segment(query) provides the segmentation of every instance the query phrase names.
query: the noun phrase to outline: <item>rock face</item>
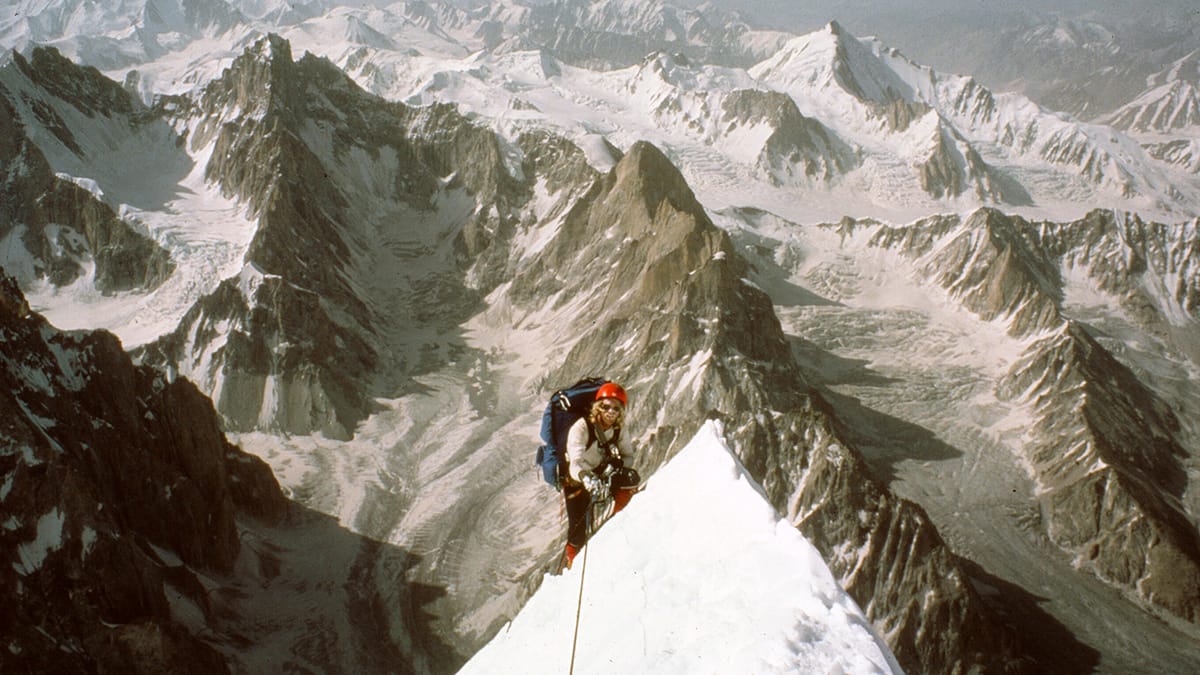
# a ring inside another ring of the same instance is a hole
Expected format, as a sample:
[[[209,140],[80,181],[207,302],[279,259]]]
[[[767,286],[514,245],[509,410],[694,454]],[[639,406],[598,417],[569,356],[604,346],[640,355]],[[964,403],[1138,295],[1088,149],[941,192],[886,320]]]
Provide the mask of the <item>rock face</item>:
[[[1081,327],[1072,323],[1061,333],[1038,342],[999,386],[1003,395],[1033,400],[1039,417],[1027,453],[1038,477],[1040,501],[1051,539],[1076,555],[1076,566],[1192,623],[1200,623],[1200,535],[1180,502],[1188,481],[1181,460],[1187,454],[1179,440],[1180,425],[1170,407],[1146,388],[1129,369],[1118,362]]]
[[[510,295],[519,302],[541,301],[534,289],[554,278],[597,280],[597,293],[575,285],[578,315],[597,317],[548,381],[560,381],[580,372],[606,372],[637,391],[637,411],[648,416],[646,446],[650,467],[660,463],[710,415],[721,416],[747,467],[764,486],[773,502],[823,551],[834,570],[884,634],[904,667],[918,672],[1021,671],[1016,637],[979,598],[953,555],[919,507],[891,495],[873,476],[842,430],[830,405],[803,381],[767,296],[745,282],[746,265],[722,230],[715,228],[674,166],[654,146],[639,142],[568,214],[557,237],[514,280]]]
[[[160,372],[133,365],[110,333],[60,333],[29,309],[12,276],[0,275],[0,366],[3,450],[0,454],[0,497],[5,513],[0,543],[6,563],[0,569],[0,586],[13,602],[1,620],[6,646],[0,655],[5,671],[225,671],[224,657],[174,619],[168,597],[181,594],[202,609],[210,606],[206,592],[193,570],[231,573],[240,548],[237,516],[279,521],[288,506],[268,466],[226,442],[209,400],[185,380],[167,381]]]
[[[995,202],[1017,204],[1028,203],[1029,197],[1020,188],[1003,188],[1004,182],[999,174],[983,160],[976,149],[951,127],[943,124],[939,118],[929,156],[918,168],[919,181],[923,190],[935,198],[954,198],[970,192],[981,201],[991,203]]]
[[[1194,330],[1200,297],[1196,272],[1200,246],[1195,222],[1173,227],[1098,210],[1072,223],[1033,223],[986,208],[964,219],[930,219],[907,227],[878,229],[871,244],[913,256],[927,276],[983,320],[1004,322],[1011,334],[1028,340],[1028,347],[995,387],[1000,399],[1030,404],[1036,417],[1022,451],[1032,469],[1047,536],[1074,556],[1074,565],[1114,585],[1145,603],[1196,624],[1200,616],[1200,535],[1183,501],[1187,489],[1185,432],[1172,406],[1142,380],[1155,377],[1152,371],[1136,373],[1097,339],[1104,331],[1070,315],[1068,275],[1113,299],[1136,328],[1163,343],[1164,352],[1186,359],[1195,354],[1195,341],[1183,334]]]
[[[395,395],[411,377],[434,363],[404,333],[412,319],[446,332],[478,301],[474,292],[464,286],[458,256],[485,250],[496,229],[512,226],[507,196],[516,192],[495,136],[472,125],[447,105],[416,109],[370,97],[327,61],[307,55],[296,63],[285,40],[269,35],[245,53],[195,101],[181,104],[193,148],[214,147],[205,175],[250,208],[259,223],[240,279],[230,279],[190,311],[176,332],[144,350],[151,362],[177,367],[212,394],[218,409],[235,429],[264,428],[348,438],[374,395]]]
[[[65,148],[79,156],[85,153],[55,108],[68,104],[87,117],[128,120],[138,114],[137,105],[129,94],[93,69],[79,67],[49,48],[35,48],[29,60],[14,52],[11,63],[0,69],[0,197],[0,239],[6,242],[0,263],[24,285],[42,279],[58,286],[69,285],[90,273],[96,289],[107,292],[154,288],[174,269],[168,255],[160,246],[117,216],[112,207],[82,185],[54,172],[49,161],[29,136],[31,126],[49,132]]]
[[[851,147],[818,122],[801,114],[793,99],[781,93],[749,89],[735,91],[723,101],[721,121],[727,134],[741,126],[768,125],[774,130],[768,137],[758,158],[758,167],[779,184],[786,184],[799,179],[828,181],[851,170],[859,164],[859,159]]]
[[[152,112],[181,130],[208,178],[246,206],[259,225],[241,271],[193,306],[174,332],[138,351],[138,358],[172,375],[130,365],[111,336],[57,333],[38,321],[11,287],[0,302],[7,316],[4,361],[13,452],[1,456],[0,500],[24,509],[1,533],[15,563],[0,571],[7,589],[55,598],[51,615],[73,617],[57,587],[93,560],[135,573],[114,581],[129,591],[83,605],[84,628],[63,628],[60,652],[26,628],[19,635],[32,668],[75,669],[96,661],[159,670],[185,659],[219,668],[213,653],[164,612],[162,576],[203,613],[208,611],[193,569],[229,570],[238,556],[236,510],[273,518],[281,507],[262,466],[227,446],[206,399],[176,374],[193,378],[233,429],[306,435],[320,468],[337,452],[355,453],[349,475],[368,478],[361,504],[331,500],[370,541],[348,537],[338,549],[349,571],[333,601],[360,615],[348,631],[335,618],[295,616],[306,632],[289,643],[289,667],[335,670],[393,662],[449,671],[505,623],[558,552],[555,498],[531,493],[524,418],[553,386],[595,372],[621,380],[632,392],[647,476],[713,415],[776,507],[814,542],[911,672],[1034,672],[1016,605],[979,569],[956,555],[921,506],[896,496],[872,471],[837,401],[808,382],[768,297],[748,279],[750,264],[709,217],[676,167],[648,142],[608,151],[614,167],[601,174],[569,140],[523,126],[506,138],[471,123],[450,106],[411,107],[371,97],[323,58],[293,58],[287,41],[270,35],[256,42],[195,97],[176,96]],[[1156,608],[1195,622],[1196,532],[1188,521],[1181,419],[1140,380],[1148,376],[1106,353],[1112,343],[1067,316],[1069,269],[1118,299],[1132,321],[1179,350],[1194,348],[1196,225],[1174,229],[1100,212],[1071,224],[1033,223],[988,209],[894,228],[846,221],[843,233],[872,226],[872,245],[911,257],[924,278],[969,311],[1029,341],[1028,350],[1001,383],[1000,393],[1038,412],[1023,458],[1034,468],[1044,532],[1087,570]],[[939,130],[924,172],[927,190],[946,196],[999,189],[979,156],[885,70],[849,71],[843,49],[830,64],[832,81],[869,107],[867,122],[895,134]],[[729,124],[773,126],[760,166],[826,179],[857,159],[786,96],[746,89],[711,111]],[[335,445],[355,434],[379,397],[395,427],[375,436],[391,446]],[[972,97],[955,115],[1005,126],[991,94]],[[257,653],[274,628],[251,626],[246,644],[223,643],[225,652]],[[1001,144],[1036,153],[1041,146],[1014,121]],[[88,86],[87,109],[115,106],[111,86]],[[4,151],[35,163],[34,147],[16,135]],[[1088,160],[1087,144],[1065,135],[1067,161]],[[118,496],[150,506],[127,514]],[[51,479],[34,487],[25,477],[38,470]],[[835,46],[847,38],[835,24],[827,36]],[[179,525],[156,516],[179,511],[187,515]],[[126,645],[106,657],[95,644]],[[54,141],[70,151],[66,128]],[[150,650],[148,634],[168,635]]]

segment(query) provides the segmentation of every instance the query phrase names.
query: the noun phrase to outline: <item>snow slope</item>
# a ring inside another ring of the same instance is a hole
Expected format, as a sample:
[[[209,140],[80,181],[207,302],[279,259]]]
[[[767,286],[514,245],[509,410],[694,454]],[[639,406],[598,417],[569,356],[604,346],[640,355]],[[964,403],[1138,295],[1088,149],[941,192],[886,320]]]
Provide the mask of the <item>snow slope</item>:
[[[841,589],[815,548],[775,512],[723,441],[721,424],[710,421],[670,463],[658,471],[643,493],[593,537],[586,558],[581,554],[573,568],[560,576],[549,576],[514,621],[468,663],[459,673],[562,673],[572,666],[572,635],[577,607],[580,618],[574,665],[575,672],[651,672],[658,673],[747,672],[898,673],[901,669],[854,601]]]

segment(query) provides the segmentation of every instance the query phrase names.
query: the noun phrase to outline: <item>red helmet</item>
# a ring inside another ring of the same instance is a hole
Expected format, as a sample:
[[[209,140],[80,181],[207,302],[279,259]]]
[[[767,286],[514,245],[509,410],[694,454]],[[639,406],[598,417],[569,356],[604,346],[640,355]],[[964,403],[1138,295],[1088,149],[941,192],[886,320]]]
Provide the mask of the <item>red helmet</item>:
[[[628,398],[625,390],[619,385],[613,382],[606,382],[597,390],[595,398],[598,400],[609,398],[614,398],[620,401],[623,406],[627,406],[628,402]]]

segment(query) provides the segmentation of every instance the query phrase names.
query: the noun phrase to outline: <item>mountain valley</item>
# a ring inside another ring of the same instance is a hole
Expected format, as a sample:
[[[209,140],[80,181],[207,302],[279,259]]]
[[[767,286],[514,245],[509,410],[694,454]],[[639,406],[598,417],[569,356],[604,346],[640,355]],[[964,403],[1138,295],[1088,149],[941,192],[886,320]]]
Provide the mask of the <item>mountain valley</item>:
[[[198,614],[188,602],[150,604],[175,641],[155,659],[220,658],[233,673],[273,666],[335,671],[454,672],[511,620],[557,564],[563,531],[557,497],[532,466],[541,407],[551,391],[584,375],[605,374],[628,387],[640,468],[649,479],[711,419],[774,508],[811,542],[908,672],[1189,672],[1200,633],[1200,179],[1188,157],[1197,121],[1144,95],[1102,120],[1085,120],[917,63],[877,39],[854,36],[836,20],[809,34],[769,31],[656,2],[447,4],[149,0],[109,11],[62,0],[60,16],[1,26],[10,53],[0,61],[0,264],[5,270],[3,372],[18,425],[5,429],[0,495],[7,508],[37,485],[38,466],[74,466],[105,413],[76,418],[45,400],[77,396],[70,356],[27,365],[18,335],[92,336],[133,361],[96,369],[135,373],[157,392],[194,386],[234,478],[258,484],[254,499],[217,487],[227,535],[244,543],[216,563],[188,553],[189,542],[152,532],[134,553],[149,582],[144,597],[210,583],[230,600]],[[85,568],[89,536],[30,558],[50,505],[14,514],[2,533],[23,556],[6,579],[32,615],[70,619],[63,604],[35,599],[31,591]],[[61,663],[25,629],[0,661],[34,668]],[[128,664],[136,659],[62,629],[81,663]],[[107,389],[138,415],[167,416],[142,390]],[[1194,77],[1194,59],[1174,60],[1153,91]],[[121,504],[120,489],[97,502],[133,513]],[[86,629],[103,637],[109,614]]]

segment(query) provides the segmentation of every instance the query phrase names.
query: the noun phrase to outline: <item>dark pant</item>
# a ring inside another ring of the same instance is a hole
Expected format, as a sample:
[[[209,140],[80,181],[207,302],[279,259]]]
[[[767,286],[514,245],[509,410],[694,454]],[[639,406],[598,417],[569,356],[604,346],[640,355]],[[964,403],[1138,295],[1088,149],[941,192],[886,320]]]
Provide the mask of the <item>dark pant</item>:
[[[582,484],[573,482],[565,486],[563,491],[568,522],[567,543],[577,548],[581,548],[586,543],[587,531],[588,510],[591,504],[591,496]]]
[[[567,543],[579,548],[585,544],[588,536],[588,511],[592,502],[590,494],[581,484],[572,481],[564,487],[563,493],[568,520]],[[640,476],[636,470],[629,468],[620,468],[613,473],[609,480],[609,485],[615,504],[614,512],[622,509],[640,483]]]

